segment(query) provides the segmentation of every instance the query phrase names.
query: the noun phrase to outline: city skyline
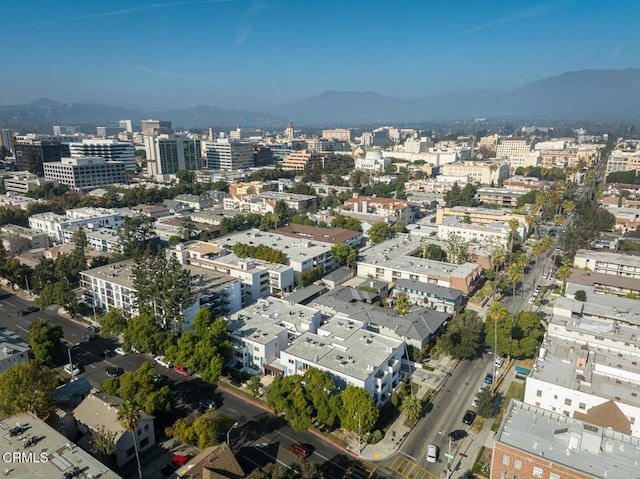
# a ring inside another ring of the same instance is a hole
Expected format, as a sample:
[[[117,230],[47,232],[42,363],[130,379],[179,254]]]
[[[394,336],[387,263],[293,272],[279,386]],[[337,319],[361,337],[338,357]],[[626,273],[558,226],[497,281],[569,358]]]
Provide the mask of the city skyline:
[[[60,101],[108,104],[136,108],[168,108],[199,105],[214,105],[228,108],[265,109],[329,91],[369,91],[402,99],[489,89],[508,91],[548,76],[576,70],[634,68],[630,60],[640,45],[631,22],[640,7],[632,1],[619,2],[615,10],[595,1],[525,2],[406,2],[397,5],[381,1],[344,3],[328,0],[324,2],[194,0],[151,2],[110,1],[108,5],[70,0],[63,4],[38,0],[23,2],[9,0],[0,5],[0,14],[5,20],[5,51],[11,51],[11,63],[0,79],[0,104],[20,104],[46,96]]]

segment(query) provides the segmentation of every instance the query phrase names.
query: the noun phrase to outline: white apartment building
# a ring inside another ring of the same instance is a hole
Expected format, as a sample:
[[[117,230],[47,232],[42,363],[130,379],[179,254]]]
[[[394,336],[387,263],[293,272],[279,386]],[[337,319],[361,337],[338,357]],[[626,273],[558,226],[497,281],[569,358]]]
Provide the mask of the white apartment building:
[[[611,154],[607,161],[606,170],[606,175],[613,172],[636,171],[640,171],[640,151],[635,149],[631,150],[623,150],[615,149]]]
[[[267,191],[254,195],[250,195],[239,201],[233,198],[225,198],[224,203],[224,207],[230,209],[239,209],[240,211],[257,213],[261,214],[272,213],[277,203],[281,201],[285,203],[288,207],[298,212],[303,212],[313,209],[317,204],[318,198],[315,196],[271,191]]]
[[[385,404],[391,397],[391,393],[401,380],[401,363],[405,350],[405,342],[363,329],[363,323],[338,316],[334,316],[319,327],[317,333],[305,332],[280,353],[280,366],[285,375],[303,374],[307,369],[314,367],[329,374],[339,389],[343,389],[350,385],[364,388],[372,396],[379,407]]]
[[[593,417],[598,418],[597,424],[608,427],[613,424],[603,424],[613,420],[618,426],[617,430],[640,438],[640,400],[638,396],[640,385],[640,349],[637,343],[640,336],[640,315],[637,311],[637,301],[601,295],[592,295],[587,303],[568,298],[556,298],[552,319],[532,371],[526,382],[524,402],[572,417],[593,421]]]
[[[174,174],[179,170],[190,170],[194,171],[202,168],[201,140],[197,138],[193,138],[185,136],[169,134],[163,134],[150,136],[145,135],[144,140],[147,159],[147,171],[148,175],[157,179],[163,180]]]
[[[598,251],[579,249],[574,258],[574,267],[583,269],[588,268],[594,272],[636,279],[640,279],[640,257],[626,254],[603,251]]]
[[[188,241],[174,246],[170,251],[178,260],[181,264],[189,264],[226,274],[241,281],[242,303],[244,305],[270,295],[279,295],[283,293],[292,291],[295,285],[294,272],[291,266],[263,261],[249,258],[240,258],[232,253],[211,243],[199,241]]]
[[[384,171],[387,166],[391,164],[391,158],[384,158],[383,153],[378,149],[373,149],[366,152],[364,158],[357,158],[355,161],[355,169],[365,170],[370,171]]]
[[[492,183],[498,183],[499,179],[508,177],[509,173],[509,162],[503,162],[461,161],[442,165],[440,169],[441,174],[446,176],[462,178],[461,182],[466,183],[473,182],[488,185]]]
[[[122,246],[116,229],[102,228],[98,228],[82,228],[87,240],[87,247],[95,251],[104,252],[122,252]],[[74,236],[81,228],[77,226],[62,230],[63,239],[63,243],[67,244],[71,244]]]
[[[71,158],[99,157],[109,161],[118,161],[123,163],[126,170],[135,171],[136,169],[135,148],[133,143],[127,142],[121,142],[116,139],[83,139],[82,142],[73,142],[69,144]]]
[[[500,141],[496,148],[496,158],[508,158],[512,156],[517,156],[529,152],[531,148],[526,138],[512,137],[500,138]]]
[[[59,162],[47,162],[43,163],[44,175],[46,181],[50,181],[69,186],[71,190],[80,191],[85,191],[105,185],[118,184],[126,183],[125,164],[118,161],[105,161],[105,159],[96,157],[85,157],[81,158],[64,158]]]
[[[93,305],[106,313],[114,308],[121,308],[129,318],[138,314],[138,308],[136,302],[137,291],[134,286],[132,274],[134,264],[134,260],[127,260],[119,263],[102,266],[81,272],[80,286],[85,290],[85,296],[92,298]],[[183,308],[182,312],[184,328],[190,324],[199,310],[204,307],[210,309],[214,315],[219,316],[232,313],[241,309],[241,286],[238,280],[229,276],[212,270],[191,265],[182,265],[189,273],[191,281],[194,303]]]
[[[240,369],[251,374],[263,374],[282,375],[282,370],[279,361],[281,351],[289,346],[294,339],[307,332],[316,333],[321,322],[321,314],[318,310],[272,297],[268,297],[231,315],[228,319],[229,336],[233,342],[233,363]]]
[[[235,141],[227,139],[219,139],[214,142],[209,141],[205,143],[206,156],[207,162],[207,168],[213,170],[244,170],[253,167],[254,163],[254,151],[253,144],[249,142]]]
[[[124,222],[124,218],[129,212],[128,208],[116,209],[94,208],[78,208],[65,211],[67,215],[60,215],[55,213],[49,212],[35,214],[29,217],[29,226],[31,229],[45,233],[55,242],[62,243],[64,239],[63,231],[73,227],[81,227],[89,229],[102,227],[117,230]]]
[[[447,240],[450,234],[454,234],[460,237],[466,242],[488,243],[499,245],[508,249],[510,238],[510,229],[508,224],[503,222],[495,222],[484,225],[471,224],[463,222],[457,218],[448,217],[438,225],[438,237],[443,240]],[[524,240],[526,240],[526,228],[519,222],[517,233]]]
[[[254,246],[263,245],[282,251],[287,257],[288,263],[294,270],[296,277],[298,273],[320,267],[325,274],[335,269],[337,265],[331,254],[332,243],[328,243],[312,240],[306,240],[294,238],[272,232],[265,232],[257,230],[248,230],[211,241],[219,247],[231,250],[237,242]]]
[[[407,201],[389,198],[361,196],[355,192],[352,198],[347,199],[344,204],[340,209],[345,210],[349,210],[354,213],[372,214],[383,217],[390,217],[396,220],[402,220],[407,224],[415,221],[415,212],[412,206]]]
[[[51,181],[47,181],[44,177],[39,177],[35,174],[26,171],[22,172],[16,172],[3,178],[5,191],[10,192],[25,193],[34,191],[36,187],[41,187],[48,183],[52,183],[57,187],[57,183]]]
[[[14,333],[3,328],[0,332],[0,374],[13,367],[23,362],[29,363],[30,346]]]
[[[421,137],[419,138],[408,138],[402,147],[402,151],[412,154],[427,153],[436,145],[429,137]]]
[[[529,226],[526,215],[518,214],[509,209],[496,209],[473,207],[455,206],[457,207],[450,207],[438,208],[436,212],[436,224],[442,224],[446,218],[451,217],[457,218],[463,221],[467,221],[473,224],[484,225],[488,225],[497,221],[507,223],[512,219],[516,219],[521,224],[527,228],[527,235]]]
[[[510,174],[514,174],[517,169],[521,167],[523,168],[541,166],[542,158],[539,151],[534,151],[516,155],[509,156],[509,164]]]
[[[0,240],[5,250],[12,255],[28,249],[46,249],[49,245],[49,238],[47,234],[17,225],[11,224],[0,226]]]

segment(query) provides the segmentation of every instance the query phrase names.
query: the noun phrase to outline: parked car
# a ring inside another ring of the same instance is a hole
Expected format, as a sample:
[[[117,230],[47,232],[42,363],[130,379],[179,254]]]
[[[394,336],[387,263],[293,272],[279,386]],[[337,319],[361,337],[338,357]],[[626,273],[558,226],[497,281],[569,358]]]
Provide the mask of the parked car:
[[[181,375],[186,376],[190,376],[190,373],[184,368],[178,366],[174,366],[173,369],[173,371]]]
[[[115,353],[122,356],[126,356],[127,354],[127,352],[121,347],[119,347],[114,350]]]
[[[110,377],[118,377],[124,374],[124,369],[120,367],[107,367],[106,370],[106,374]]]
[[[467,438],[467,432],[463,430],[455,430],[451,432],[450,432],[448,436],[454,442],[465,438],[466,436]]]
[[[502,366],[504,362],[504,359],[501,357],[497,357],[494,362],[494,366],[497,368],[503,367]]]
[[[174,366],[173,365],[170,361],[166,360],[165,356],[156,356],[155,358],[154,356],[154,361],[161,366],[170,369]]]
[[[171,460],[171,462],[176,468],[181,467],[188,463],[190,458],[188,457],[190,456],[182,455],[174,455]]]
[[[487,373],[484,380],[484,383],[488,385],[492,385],[493,384],[493,380],[494,378],[492,373]]]
[[[74,376],[80,374],[80,370],[78,366],[71,364],[68,363],[63,366],[63,370],[68,374]]]
[[[544,273],[543,273],[542,277],[543,279],[547,279],[548,277],[548,273],[546,272]]]
[[[439,448],[435,445],[429,445],[427,451],[426,457],[426,461],[430,463],[436,463],[438,459],[439,455]]]
[[[479,400],[479,396],[476,395],[472,401],[471,405],[473,406],[471,407],[477,407]]]
[[[474,411],[468,410],[467,410],[464,415],[462,421],[464,424],[471,425],[474,421],[476,417],[476,413]]]
[[[82,339],[88,341],[94,340],[95,339],[95,335],[91,333],[90,333],[82,336]]]
[[[198,404],[199,408],[204,409],[214,409],[218,407],[218,405],[216,401],[211,399],[201,399]]]
[[[40,308],[35,306],[28,306],[25,311],[28,313],[40,312]]]
[[[294,442],[289,445],[289,451],[294,454],[305,458],[309,456],[311,453],[311,451],[309,447],[305,445],[300,443]]]
[[[534,303],[536,299],[533,295],[528,301],[528,304],[534,304]]]
[[[101,354],[102,358],[107,359],[112,358],[114,354],[111,350],[105,350],[101,352]]]

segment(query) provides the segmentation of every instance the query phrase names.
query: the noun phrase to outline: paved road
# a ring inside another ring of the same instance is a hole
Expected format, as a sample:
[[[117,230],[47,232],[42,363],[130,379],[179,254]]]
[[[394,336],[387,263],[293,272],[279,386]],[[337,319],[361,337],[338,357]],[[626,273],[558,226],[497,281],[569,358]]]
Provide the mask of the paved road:
[[[462,423],[462,418],[465,412],[470,409],[474,410],[471,403],[484,379],[486,373],[491,372],[494,355],[486,354],[480,359],[471,361],[467,360],[461,361],[448,378],[445,385],[433,402],[431,408],[411,433],[401,448],[401,455],[405,457],[403,461],[396,458],[386,462],[387,467],[393,470],[400,476],[409,477],[402,471],[409,469],[409,462],[413,462],[420,467],[416,470],[412,470],[411,475],[416,478],[416,474],[427,477],[423,470],[429,471],[430,475],[438,477],[446,467],[447,459],[444,454],[448,452],[449,445],[448,434],[452,431],[458,429],[469,431],[469,426]],[[467,438],[451,444],[451,454],[467,453],[473,442],[473,436],[471,433]],[[438,464],[430,464],[426,462],[427,447],[431,444],[437,445],[440,450],[440,459]]]

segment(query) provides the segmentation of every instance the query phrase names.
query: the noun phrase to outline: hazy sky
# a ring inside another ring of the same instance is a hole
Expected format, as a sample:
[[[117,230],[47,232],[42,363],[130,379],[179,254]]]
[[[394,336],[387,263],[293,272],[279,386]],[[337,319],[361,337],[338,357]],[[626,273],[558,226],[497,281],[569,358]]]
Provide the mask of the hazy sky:
[[[636,25],[640,10],[639,0],[569,0],[556,2],[468,0],[118,0],[0,0],[3,61],[0,70],[0,104],[24,103],[43,97],[64,101],[101,103],[142,108],[191,106],[201,104],[257,110],[330,90],[370,91],[403,98],[486,89],[509,90],[538,79],[572,70],[593,69],[619,69],[640,67],[640,38]]]

